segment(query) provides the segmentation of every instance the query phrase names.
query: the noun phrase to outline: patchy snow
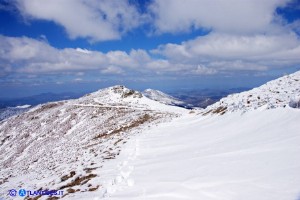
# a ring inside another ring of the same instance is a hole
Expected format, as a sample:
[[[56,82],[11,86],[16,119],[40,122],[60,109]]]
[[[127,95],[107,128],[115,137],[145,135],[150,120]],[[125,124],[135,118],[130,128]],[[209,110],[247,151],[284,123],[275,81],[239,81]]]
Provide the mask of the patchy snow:
[[[7,190],[24,188],[30,190],[46,189],[53,190],[63,190],[67,197],[79,193],[86,193],[95,190],[101,193],[106,190],[102,187],[102,170],[103,164],[119,155],[122,147],[130,137],[159,123],[171,120],[189,111],[182,108],[174,108],[146,98],[139,92],[127,89],[123,86],[115,86],[89,94],[79,99],[55,102],[39,105],[22,114],[0,122],[0,196],[9,199]],[[39,199],[46,199],[45,195]]]

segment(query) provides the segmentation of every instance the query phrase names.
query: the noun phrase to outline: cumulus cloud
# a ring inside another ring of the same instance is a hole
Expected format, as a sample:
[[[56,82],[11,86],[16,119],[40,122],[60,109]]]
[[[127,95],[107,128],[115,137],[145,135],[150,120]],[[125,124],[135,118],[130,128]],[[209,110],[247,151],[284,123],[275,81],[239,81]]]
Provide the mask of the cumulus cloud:
[[[156,32],[160,33],[171,32],[171,33],[184,32],[194,29],[203,28],[211,29],[218,32],[233,33],[241,33],[245,34],[254,33],[262,33],[272,31],[277,31],[281,28],[276,23],[278,17],[275,13],[276,8],[287,4],[290,0],[268,0],[264,1],[258,0],[246,0],[242,1],[238,0],[226,0],[228,1],[220,0],[188,0],[184,1],[180,0],[154,0],[149,8],[153,17],[153,21]]]
[[[11,73],[30,74],[48,74],[71,73],[78,76],[84,75],[84,73],[94,71],[98,73],[107,74],[123,75],[130,74],[154,74],[187,75],[191,74],[198,75],[212,75],[218,73],[238,71],[265,71],[274,67],[285,67],[300,63],[300,41],[296,35],[290,34],[284,37],[263,35],[249,36],[209,34],[209,35],[178,44],[170,44],[162,45],[150,52],[139,49],[128,52],[122,51],[110,51],[106,53],[79,48],[72,48],[58,49],[51,46],[45,40],[37,40],[26,37],[12,37],[0,36],[0,42],[2,46],[0,50],[0,76],[4,76]],[[152,55],[153,53],[162,55],[164,58],[155,59]]]
[[[5,76],[11,72],[11,67],[5,63],[0,62],[0,77],[1,77]]]
[[[52,0],[48,1],[32,0],[15,0],[17,7],[26,19],[36,19],[52,21],[64,27],[70,38],[88,38],[93,41],[100,41],[118,39],[126,32],[138,26],[141,22],[142,17],[138,12],[135,6],[131,5],[128,0],[104,0],[100,1],[96,0]]]
[[[102,73],[105,74],[121,74],[125,72],[120,68],[115,66],[109,66],[107,67],[106,68],[101,70]]]
[[[196,74],[213,74],[217,73],[217,70],[212,68],[207,67],[203,65],[200,65],[200,63],[194,71],[193,69],[193,73]]]
[[[182,60],[182,57],[191,58],[197,56],[207,57],[230,58],[243,58],[252,59],[264,57],[271,54],[281,52],[285,52],[289,50],[297,49],[300,45],[300,41],[297,35],[293,33],[286,34],[282,35],[257,35],[249,36],[228,34],[212,33],[205,36],[200,36],[195,39],[184,42],[180,44],[169,44],[158,46],[160,47],[152,52],[160,53],[168,57],[176,57],[180,56],[179,60]]]
[[[159,47],[151,52],[165,56],[170,62],[179,63],[177,62],[188,64],[203,64],[208,67],[218,70],[266,70],[275,67],[285,67],[300,63],[300,41],[297,35],[293,33],[282,34],[278,35],[254,35],[250,36],[218,33],[211,33],[211,34],[204,36],[178,44],[168,44],[159,46]]]
[[[291,23],[286,26],[291,29],[297,33],[300,34],[300,20],[298,20],[300,19],[296,20]],[[300,5],[298,6],[300,7]],[[298,9],[300,10],[300,8]]]
[[[83,72],[88,71],[98,71],[105,74],[121,74],[131,70],[136,72],[154,69],[156,66],[160,66],[161,60],[153,60],[145,50],[132,50],[128,53],[123,51],[110,51],[106,53],[103,53],[99,51],[91,51],[86,49],[76,48],[72,48],[58,49],[51,46],[45,41],[32,39],[27,37],[8,37],[0,35],[0,39],[1,47],[0,52],[1,74],[4,75],[8,72],[38,74],[46,74],[66,72],[70,72],[76,75],[82,75]]]
[[[172,33],[187,32],[196,29],[202,28],[209,30],[209,33],[178,44],[174,43],[164,44],[153,50],[151,52],[165,57],[167,61],[161,64],[166,68],[171,65],[176,69],[181,68],[190,69],[190,72],[196,74],[212,74],[229,71],[265,71],[274,68],[278,68],[289,67],[300,63],[300,40],[297,34],[299,21],[295,21],[289,24],[275,12],[278,7],[290,6],[291,0],[269,0],[265,1],[257,0],[230,0],[226,1],[220,0],[189,0],[185,1],[177,0],[154,0],[149,7],[153,22],[154,31],[159,34],[166,33]]]
[[[11,67],[14,72],[35,73],[43,73],[54,72],[71,71],[90,70],[102,68],[107,62],[107,57],[103,53],[99,52],[93,52],[87,53],[81,51],[87,51],[80,49],[74,49],[68,48],[60,50],[50,46],[49,44],[44,41],[41,41],[25,37],[12,37],[0,36],[0,42],[2,46],[0,53],[0,59],[1,63],[5,63]]]
[[[268,0],[264,1],[258,0],[185,0],[154,0],[150,2],[144,14],[140,13],[130,0],[53,0],[49,1],[33,0],[15,0],[18,9],[26,20],[45,20],[52,21],[64,27],[70,38],[86,38],[92,41],[101,41],[119,39],[127,32],[144,24],[147,14],[147,23],[151,23],[156,33],[171,33],[186,32],[196,29],[204,28],[211,31],[206,35],[197,37],[193,39],[179,43],[162,44],[155,49],[150,51],[139,49],[128,51],[110,51],[106,53],[80,48],[68,48],[58,49],[49,45],[45,36],[41,36],[39,40],[23,37],[12,37],[0,36],[0,76],[5,76],[11,73],[38,74],[72,73],[78,76],[77,81],[83,77],[86,72],[94,71],[109,75],[143,74],[194,75],[212,75],[218,73],[253,71],[261,73],[273,68],[288,67],[300,63],[300,47],[299,30],[299,19],[289,24],[276,14],[276,8],[289,5],[290,0]]]
[[[12,73],[46,74],[64,72],[78,74],[89,71],[97,71],[103,74],[125,74],[129,72],[185,75],[193,74],[200,75],[210,75],[230,71],[265,71],[275,67],[285,67],[300,64],[300,40],[297,34],[298,30],[299,20],[289,24],[276,15],[276,8],[287,5],[291,0],[243,0],[214,1],[208,0],[152,0],[146,10],[152,20],[148,21],[153,25],[156,33],[171,33],[186,32],[193,29],[203,28],[211,30],[207,35],[197,37],[179,44],[172,43],[164,44],[149,52],[141,49],[133,50],[129,52],[121,51],[110,51],[106,53],[79,48],[70,48],[58,49],[49,45],[45,36],[38,40],[25,37],[12,37],[0,36],[1,47],[0,52],[0,77]],[[125,33],[143,24],[145,15],[140,13],[134,5],[128,0],[55,0],[48,1],[32,0],[14,0],[19,10],[26,19],[39,19],[52,21],[64,27],[70,38],[87,38],[93,41],[100,41],[118,39]],[[159,54],[159,60],[152,54]]]
[[[169,61],[168,59],[153,59],[147,51],[139,49],[130,51],[129,53],[122,51],[110,51],[106,53],[78,48],[72,48],[58,49],[51,46],[44,40],[37,40],[26,37],[8,37],[0,35],[0,42],[2,45],[0,52],[0,61],[2,67],[0,73],[3,76],[9,73],[34,74],[50,74],[71,73],[77,76],[82,76],[86,72],[96,71],[96,72],[104,74],[117,75],[123,74],[123,75],[135,73],[146,74],[212,74],[216,73],[216,70],[194,64]]]
[[[246,0],[242,1],[238,0],[188,0],[184,1],[180,0],[154,0],[149,3],[144,13],[139,12],[137,6],[130,0],[53,0],[46,1],[33,0],[15,0],[18,9],[26,19],[35,19],[52,21],[64,27],[70,38],[88,38],[93,41],[100,41],[120,39],[123,34],[146,23],[150,23],[153,26],[156,33],[171,33],[186,32],[193,29],[203,28],[219,32],[248,34],[255,33],[278,32],[282,31],[281,22],[281,18],[276,13],[276,8],[286,6],[292,0],[268,0],[264,1],[258,0]]]

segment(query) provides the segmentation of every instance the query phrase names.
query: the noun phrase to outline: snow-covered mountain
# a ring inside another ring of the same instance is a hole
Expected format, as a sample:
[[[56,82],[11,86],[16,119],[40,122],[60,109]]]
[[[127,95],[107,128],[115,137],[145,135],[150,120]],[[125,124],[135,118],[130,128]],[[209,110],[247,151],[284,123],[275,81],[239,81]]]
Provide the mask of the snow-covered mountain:
[[[191,105],[189,105],[186,103],[170,95],[164,93],[158,90],[148,89],[147,89],[143,91],[142,94],[150,99],[154,100],[167,105],[173,105],[183,107],[191,107]]]
[[[280,107],[292,106],[297,107],[297,104],[300,100],[300,71],[289,75],[287,75],[272,81],[268,82],[261,86],[248,91],[230,95],[222,99],[218,102],[210,106],[208,106],[204,112],[204,114],[215,113],[223,114],[227,112],[242,111],[246,112],[246,111],[258,109],[268,109]]]
[[[155,129],[150,129],[136,136],[126,144],[119,158],[114,160],[103,168],[104,174],[115,174],[115,179],[110,175],[104,177],[108,179],[118,180],[112,184],[108,182],[105,186],[108,191],[106,195],[107,199],[156,199],[160,200],[169,199],[175,200],[184,199],[195,200],[199,199],[212,200],[228,199],[233,200],[300,200],[300,161],[299,157],[300,153],[300,111],[297,107],[299,100],[299,72],[292,74],[270,82],[258,88],[239,94],[228,96],[205,110],[187,114],[168,123],[158,125]],[[204,117],[203,114],[208,112],[215,113],[220,113],[225,115],[206,114]],[[229,107],[222,111],[221,106]]]
[[[187,111],[183,108],[168,106],[144,97],[141,93],[128,89],[123,86],[114,86],[86,95],[80,99],[55,102],[39,105],[22,114],[0,122],[0,198],[3,194],[7,199],[8,190],[15,188],[25,188],[33,190],[39,189],[64,190],[65,195],[77,192],[86,192],[97,190],[101,185],[102,168],[105,161],[115,158],[120,152],[122,145],[126,143],[129,137],[151,126],[179,116]],[[105,189],[100,191],[105,193]]]
[[[55,102],[39,105],[22,114],[0,122],[0,197],[7,199],[15,199],[7,195],[9,189],[46,190],[61,190],[65,193],[60,197],[67,199],[163,199],[250,200],[298,200],[300,196],[300,158],[300,128],[299,89],[300,72],[296,72],[249,91],[229,96],[203,110],[188,110],[149,99],[141,93],[121,86],[110,87],[84,96],[79,99]],[[48,195],[38,198],[47,199]]]

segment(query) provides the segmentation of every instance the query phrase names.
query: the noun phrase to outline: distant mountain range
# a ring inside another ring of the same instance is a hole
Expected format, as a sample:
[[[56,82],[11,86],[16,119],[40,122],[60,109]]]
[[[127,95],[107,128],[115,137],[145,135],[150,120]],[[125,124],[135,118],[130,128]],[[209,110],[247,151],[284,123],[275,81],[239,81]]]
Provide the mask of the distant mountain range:
[[[233,88],[229,89],[211,89],[191,90],[181,90],[174,92],[172,92],[169,94],[178,99],[179,99],[189,105],[191,105],[194,107],[206,108],[208,106],[218,101],[222,98],[225,97],[230,94],[237,93],[244,91],[249,90],[249,88]]]
[[[171,105],[185,108],[190,109],[194,107],[196,107],[195,106],[179,99],[167,94],[162,92],[158,90],[148,89],[147,89],[142,92],[142,94],[145,96],[151,99],[167,105]]]
[[[205,108],[210,105],[216,102],[223,97],[229,94],[246,90],[246,88],[238,88],[234,89],[222,90],[208,89],[198,90],[184,91],[180,91],[174,92],[170,95],[158,90],[151,89],[147,89],[142,92],[143,95],[153,100],[167,105],[171,105],[181,107],[188,109],[197,108]],[[30,105],[30,107],[37,106],[35,105],[56,101],[74,99],[78,98],[84,95],[84,93],[73,93],[69,92],[67,93],[44,93],[37,95],[27,97],[6,99],[0,99],[0,121],[7,118],[17,114],[27,111],[29,107],[23,108],[22,105]]]
[[[84,93],[75,93],[67,92],[65,93],[43,93],[36,95],[26,97],[16,98],[0,98],[0,108],[13,107],[25,105],[32,105],[32,106],[40,104],[54,101],[65,100],[69,99],[78,98],[84,95]]]
[[[144,95],[154,100],[160,100],[160,102],[165,101],[166,104],[187,107],[199,107],[204,108],[213,103],[226,96],[230,94],[245,91],[249,88],[236,88],[234,89],[229,89],[219,90],[213,89],[191,90],[181,90],[167,94],[158,90],[151,89],[147,89],[141,93],[145,94]],[[15,107],[25,105],[29,105],[34,106],[42,103],[79,98],[85,94],[84,92],[78,93],[67,92],[63,93],[43,93],[36,95],[26,97],[14,98],[0,98],[0,108]]]
[[[20,114],[30,109],[31,107],[31,105],[22,105],[24,106],[8,107],[4,108],[0,108],[0,121],[4,120],[5,119],[15,115]]]

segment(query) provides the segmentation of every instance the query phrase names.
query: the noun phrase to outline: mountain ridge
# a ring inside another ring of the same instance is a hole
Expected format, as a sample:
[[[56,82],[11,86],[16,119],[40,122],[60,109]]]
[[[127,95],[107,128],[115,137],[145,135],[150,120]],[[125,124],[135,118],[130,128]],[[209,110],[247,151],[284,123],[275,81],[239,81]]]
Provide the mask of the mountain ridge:
[[[60,101],[43,104],[36,106],[21,114],[0,122],[0,184],[3,192],[11,189],[12,185],[30,189],[48,188],[58,190],[64,190],[66,195],[71,194],[74,187],[82,192],[87,192],[92,188],[98,188],[101,181],[101,168],[105,162],[115,158],[120,152],[123,145],[134,135],[160,123],[166,122],[178,117],[187,111],[182,108],[165,105],[142,96],[140,92],[128,89],[123,86],[113,86],[86,95],[78,99]]]
[[[232,112],[239,111],[246,112],[250,110],[261,109],[259,108],[270,109],[280,107],[285,107],[290,105],[291,101],[299,101],[300,89],[300,71],[295,72],[295,73],[281,77],[277,79],[268,82],[260,86],[244,92],[229,95],[221,99],[217,102],[207,107],[204,111],[205,115],[210,113],[219,114],[224,114],[228,112]]]

